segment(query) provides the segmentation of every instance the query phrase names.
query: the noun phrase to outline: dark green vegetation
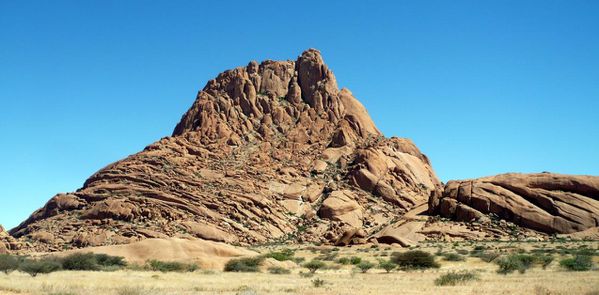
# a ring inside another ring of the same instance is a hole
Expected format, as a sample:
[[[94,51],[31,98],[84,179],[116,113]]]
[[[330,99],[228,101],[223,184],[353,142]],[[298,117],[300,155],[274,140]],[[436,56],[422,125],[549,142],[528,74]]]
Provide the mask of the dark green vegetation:
[[[315,273],[318,269],[321,269],[325,267],[326,266],[324,262],[320,261],[321,260],[313,259],[315,260],[311,260],[311,261],[304,264],[303,267],[308,268],[311,273]]]
[[[155,260],[151,260],[146,263],[150,270],[156,271],[167,272],[192,272],[200,268],[195,264],[187,264],[179,262],[168,262]]]
[[[419,250],[412,250],[402,253],[398,252],[394,252],[391,257],[391,261],[398,265],[401,268],[406,270],[415,269],[438,268],[439,264],[435,261],[435,257],[431,254],[427,252]]]
[[[375,265],[375,264],[368,261],[363,261],[358,264],[357,263],[357,267],[362,273],[366,273],[369,270],[373,268]]]
[[[592,260],[592,256],[586,255],[575,255],[574,257],[570,258],[562,259],[560,262],[560,266],[570,271],[586,271],[591,270],[593,264]]]
[[[245,258],[233,259],[226,263],[224,271],[229,272],[259,272],[259,268],[263,261],[264,261],[264,257],[251,257]]]
[[[461,271],[459,272],[451,272],[440,276],[439,278],[435,279],[434,284],[438,286],[454,286],[458,284],[462,284],[469,281],[478,280],[478,276],[475,273],[467,271]]]
[[[62,267],[59,261],[50,259],[41,259],[37,260],[33,259],[27,259],[20,263],[19,268],[23,272],[27,273],[33,277],[35,277],[39,274],[45,274],[60,270]]]
[[[5,254],[1,254],[0,257],[0,271],[6,273],[4,274],[8,274],[13,271],[17,269],[19,265],[19,261],[17,257],[11,255]]]
[[[83,253],[77,253],[64,257],[62,260],[62,268],[65,270],[106,270],[110,268],[119,269],[126,266],[128,264],[124,261],[123,257],[111,256],[105,254]]]
[[[268,272],[272,274],[290,274],[291,271],[282,267],[270,267],[269,269],[268,267]]]

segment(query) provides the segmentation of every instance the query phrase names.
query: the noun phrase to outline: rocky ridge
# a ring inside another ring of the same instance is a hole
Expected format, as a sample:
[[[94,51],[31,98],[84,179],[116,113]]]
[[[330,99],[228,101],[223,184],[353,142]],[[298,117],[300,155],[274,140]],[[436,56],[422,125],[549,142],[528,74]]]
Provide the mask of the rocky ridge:
[[[452,181],[448,182],[442,194],[430,198],[430,214],[439,215],[461,221],[474,221],[490,215],[498,219],[506,220],[523,227],[550,234],[557,233],[568,234],[599,226],[599,177],[570,175],[562,175],[549,173],[527,174],[519,174],[511,173],[470,180]]]

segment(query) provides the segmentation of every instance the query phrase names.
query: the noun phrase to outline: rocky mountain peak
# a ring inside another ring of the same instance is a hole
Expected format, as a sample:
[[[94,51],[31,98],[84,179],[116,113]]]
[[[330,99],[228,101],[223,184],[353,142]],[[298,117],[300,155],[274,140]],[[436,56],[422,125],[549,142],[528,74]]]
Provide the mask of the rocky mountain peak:
[[[166,137],[148,146],[142,151],[107,166],[88,178],[77,192],[56,195],[10,233],[15,240],[7,244],[14,251],[55,251],[69,247],[80,247],[128,243],[146,238],[181,237],[194,237],[231,243],[256,244],[276,241],[334,243],[343,235],[343,243],[373,235],[405,213],[426,204],[432,192],[440,191],[441,185],[427,159],[409,139],[385,138],[376,127],[365,108],[348,89],[338,89],[334,73],[327,67],[318,49],[305,50],[295,61],[273,61],[253,62],[221,73],[207,83],[176,127],[171,137]]]
[[[175,128],[173,136],[183,135],[187,132],[194,132],[201,142],[225,142],[230,145],[236,145],[257,140],[277,143],[277,138],[286,138],[299,143],[313,142],[335,138],[339,141],[334,145],[344,145],[356,139],[381,135],[366,110],[353,96],[349,90],[339,90],[333,73],[324,62],[320,52],[315,49],[307,49],[294,61],[278,61],[266,60],[259,64],[253,60],[247,66],[225,71],[207,83],[203,90],[199,92],[194,103]]]

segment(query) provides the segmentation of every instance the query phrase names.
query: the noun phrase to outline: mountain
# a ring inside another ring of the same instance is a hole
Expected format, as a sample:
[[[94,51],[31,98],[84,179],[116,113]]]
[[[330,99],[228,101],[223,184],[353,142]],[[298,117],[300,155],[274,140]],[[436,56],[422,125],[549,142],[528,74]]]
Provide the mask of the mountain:
[[[554,234],[570,234],[574,237],[596,236],[599,223],[599,177],[550,174],[507,174],[470,180],[452,181],[444,185],[438,180],[427,157],[408,139],[383,136],[362,104],[346,89],[339,89],[334,74],[327,66],[318,50],[308,49],[294,61],[264,61],[226,71],[209,81],[175,127],[172,135],[149,145],[143,151],[111,164],[95,173],[76,192],[57,194],[21,224],[7,233],[0,227],[0,252],[60,251],[73,248],[128,244],[151,238],[197,238],[238,245],[252,245],[270,243],[324,243],[340,245],[371,242],[411,245],[423,240],[545,239]]]
[[[396,220],[411,209],[427,203],[429,196],[442,187],[428,160],[409,139],[385,138],[377,128],[364,107],[347,89],[338,89],[335,77],[323,60],[318,50],[308,49],[294,61],[276,61],[250,62],[247,66],[225,71],[209,82],[198,94],[195,101],[176,126],[172,135],[147,146],[144,150],[105,167],[86,180],[82,188],[75,192],[57,195],[9,233],[19,242],[17,248],[39,251],[56,251],[68,248],[128,243],[146,238],[155,238],[187,236],[239,244],[256,244],[276,241],[297,242],[334,242],[345,233],[352,230],[360,238],[366,238]]]

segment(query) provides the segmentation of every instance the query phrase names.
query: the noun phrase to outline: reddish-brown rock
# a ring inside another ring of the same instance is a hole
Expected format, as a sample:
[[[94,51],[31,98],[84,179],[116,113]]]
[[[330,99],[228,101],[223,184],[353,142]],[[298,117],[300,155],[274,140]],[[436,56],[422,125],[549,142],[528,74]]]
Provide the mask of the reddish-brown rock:
[[[478,219],[484,215],[492,214],[500,218],[514,223],[523,227],[547,233],[572,233],[599,226],[599,177],[590,176],[564,175],[548,173],[537,174],[505,174],[471,180],[451,181],[446,185],[443,194],[430,197],[430,213],[463,221],[470,221]]]
[[[225,71],[206,84],[191,107],[183,116],[171,135],[148,146],[142,151],[105,167],[87,179],[82,188],[73,193],[57,195],[28,219],[9,232],[20,240],[31,240],[28,250],[53,251],[72,246],[77,247],[117,244],[155,237],[193,236],[219,241],[253,244],[276,240],[325,242],[334,243],[348,225],[364,235],[371,235],[412,207],[426,203],[429,195],[442,188],[428,160],[410,140],[395,138],[387,139],[379,131],[363,106],[347,89],[338,90],[335,77],[316,49],[306,50],[296,61],[278,61],[250,62],[247,66]]]

